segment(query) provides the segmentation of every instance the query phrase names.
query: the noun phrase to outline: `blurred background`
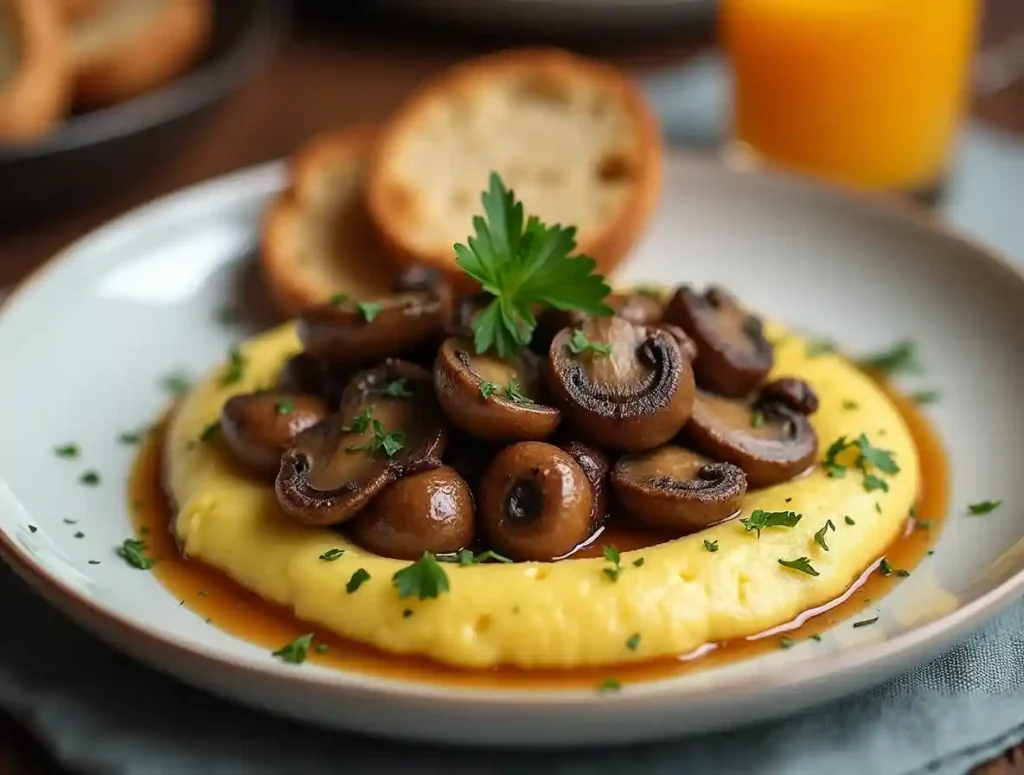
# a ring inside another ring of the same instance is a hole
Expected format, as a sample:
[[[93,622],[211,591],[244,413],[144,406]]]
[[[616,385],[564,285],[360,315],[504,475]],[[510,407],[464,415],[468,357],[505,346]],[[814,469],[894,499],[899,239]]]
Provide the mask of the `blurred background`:
[[[963,186],[991,188],[993,198],[1024,197],[1020,189],[1000,189],[995,174],[981,182],[979,164],[1010,176],[1024,135],[1024,2],[1018,0],[475,0],[202,0],[210,16],[192,51],[178,52],[178,62],[146,65],[178,34],[169,23],[122,64],[110,53],[112,73],[76,73],[66,104],[41,127],[4,136],[3,34],[0,38],[0,286],[11,285],[69,241],[129,208],[181,187],[248,165],[286,156],[311,135],[348,124],[380,122],[421,80],[470,55],[512,45],[555,43],[624,67],[639,78],[673,146],[716,155],[733,166],[779,166],[830,181],[912,197],[926,203],[961,201]],[[82,56],[97,59],[113,21],[102,19],[136,9],[195,5],[199,0],[0,0],[10,28],[20,6],[58,5],[78,69]]]

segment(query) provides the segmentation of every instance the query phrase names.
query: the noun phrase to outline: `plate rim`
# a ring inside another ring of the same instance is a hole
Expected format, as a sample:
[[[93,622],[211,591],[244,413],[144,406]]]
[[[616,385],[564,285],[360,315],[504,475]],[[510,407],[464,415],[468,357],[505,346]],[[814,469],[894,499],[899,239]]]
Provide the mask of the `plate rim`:
[[[734,676],[702,687],[679,689],[678,678],[658,679],[625,684],[618,693],[601,693],[585,689],[505,689],[452,686],[439,682],[414,681],[330,668],[302,671],[286,665],[255,663],[220,646],[192,643],[175,633],[164,633],[85,596],[39,562],[6,531],[0,527],[0,559],[45,600],[119,651],[134,651],[106,634],[106,629],[116,629],[137,647],[136,657],[166,672],[173,672],[146,655],[171,650],[179,660],[245,677],[344,696],[359,693],[392,695],[392,699],[483,703],[489,706],[504,706],[582,709],[598,703],[603,707],[642,704],[657,700],[736,701],[751,693],[796,690],[862,670],[935,642],[954,641],[959,634],[996,615],[1024,595],[1024,567],[989,590],[950,613],[881,642],[864,643],[837,654],[814,656],[798,663],[793,671],[768,671],[755,676]],[[663,164],[696,166],[708,173],[735,178],[754,177],[776,187],[818,196],[867,214],[889,218],[937,236],[969,251],[973,259],[1009,276],[1024,296],[1024,272],[998,249],[985,244],[920,207],[894,198],[841,185],[828,184],[778,169],[736,169],[723,164],[713,155],[672,150],[666,153]],[[276,192],[284,190],[287,159],[278,159],[224,174],[171,192],[130,209],[67,245],[17,283],[0,303],[0,318],[31,286],[70,263],[84,248],[123,228],[125,223],[165,208],[216,195],[219,190],[245,188],[241,182],[259,182]]]

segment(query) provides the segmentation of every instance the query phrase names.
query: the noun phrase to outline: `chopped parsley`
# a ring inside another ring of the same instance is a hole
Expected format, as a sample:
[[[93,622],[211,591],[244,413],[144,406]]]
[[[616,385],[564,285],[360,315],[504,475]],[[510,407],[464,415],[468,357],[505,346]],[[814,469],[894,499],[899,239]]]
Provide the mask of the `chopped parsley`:
[[[245,359],[241,351],[238,347],[233,347],[229,352],[229,360],[227,368],[220,381],[221,386],[226,386],[236,384],[243,379],[246,363]]]
[[[801,557],[795,560],[789,560],[779,559],[778,563],[783,566],[815,577],[820,575],[818,571],[813,568],[807,557]]]
[[[345,550],[340,548],[332,548],[319,555],[319,559],[324,561],[331,562],[335,561],[340,558],[345,554]]]
[[[809,636],[811,640],[813,640],[816,642],[820,642],[822,641],[822,637],[820,634],[816,633]]]
[[[570,352],[574,354],[581,354],[589,351],[596,355],[609,355],[612,351],[612,344],[589,340],[587,336],[579,329],[575,329],[572,334],[567,346]]]
[[[940,398],[939,392],[934,390],[925,390],[909,394],[909,397],[913,402],[919,405],[929,405],[937,402]]]
[[[118,436],[118,442],[125,445],[132,445],[137,444],[142,440],[149,429],[147,428],[137,429],[139,430],[121,432]]]
[[[54,453],[58,458],[75,459],[79,457],[81,451],[79,445],[75,443],[70,443],[53,448]]]
[[[191,386],[191,378],[186,374],[180,371],[164,376],[160,382],[162,388],[173,395],[180,396],[187,392]]]
[[[889,475],[896,475],[900,470],[891,451],[872,445],[864,433],[852,441],[845,436],[841,436],[832,443],[826,452],[825,460],[823,464],[829,477],[834,478],[844,478],[847,470],[851,468],[861,471],[863,477],[863,484],[865,491],[870,492],[877,490],[888,491],[888,483],[875,471]]]
[[[315,650],[317,654],[325,654],[329,649],[326,643],[321,643],[316,645]]]
[[[878,490],[885,492],[889,492],[889,484],[883,479],[873,474],[865,474],[863,478],[863,487],[866,492],[872,492]]]
[[[968,510],[971,515],[985,515],[994,511],[1002,504],[1002,500],[996,501],[987,500],[974,503],[968,505]]]
[[[464,567],[479,564],[491,560],[501,563],[511,563],[514,561],[491,550],[486,550],[475,556],[473,551],[468,549],[464,549],[458,552],[457,559],[459,565]]]
[[[412,616],[414,612],[410,609],[406,608],[407,609],[404,609],[402,614],[403,618],[408,618]]]
[[[761,509],[755,509],[749,518],[740,520],[747,531],[756,530],[759,539],[761,530],[771,527],[782,527],[791,528],[797,525],[803,516],[792,511],[768,512]]]
[[[634,567],[638,568],[643,566],[645,562],[645,557],[639,557],[632,563]]]
[[[813,358],[836,353],[837,349],[835,343],[829,340],[823,339],[809,341],[806,352],[807,358]]]
[[[751,426],[755,428],[760,428],[764,426],[765,420],[765,416],[763,410],[759,408],[754,408],[751,415]]]
[[[398,378],[388,382],[384,387],[382,393],[390,397],[401,398],[411,397],[412,393],[408,390],[407,383],[407,379],[402,378]]]
[[[704,539],[703,544],[706,550],[713,553],[718,551],[719,547],[717,540],[711,541]]]
[[[513,357],[520,347],[529,344],[536,322],[536,309],[539,304],[596,315],[609,315],[613,312],[604,302],[611,289],[596,272],[597,262],[588,256],[571,255],[576,246],[576,228],[543,224],[537,216],[524,217],[523,206],[505,186],[500,175],[492,172],[487,190],[481,196],[484,215],[473,219],[474,235],[455,247],[456,264],[494,297],[486,308],[473,320],[474,346],[479,355],[493,349],[502,357]]]
[[[878,621],[880,617],[873,617],[875,618],[864,620],[858,621],[853,623],[853,628],[858,628],[872,625]]]
[[[357,302],[356,305],[360,313],[366,322],[372,322],[379,314],[383,310],[383,306],[380,302]]]
[[[821,529],[814,534],[814,539],[816,543],[824,549],[824,551],[829,551],[829,547],[826,542],[826,532],[831,529],[834,533],[836,529],[834,524],[831,519],[828,519]]]
[[[288,415],[295,411],[295,406],[293,400],[289,398],[281,398],[276,403],[275,410],[278,415]]]
[[[522,389],[516,380],[512,380],[507,385],[505,389],[505,397],[512,401],[514,403],[532,403],[532,400],[522,392]]]
[[[910,571],[903,569],[894,569],[885,557],[879,562],[879,569],[883,576],[889,576],[894,574],[901,577],[910,577]]]
[[[857,361],[857,365],[866,371],[884,374],[892,374],[902,372],[921,372],[921,367],[917,359],[916,347],[912,341],[902,340],[885,350],[862,358]]]
[[[205,427],[198,438],[200,442],[205,443],[214,438],[220,432],[220,421],[216,420]]]
[[[348,426],[343,426],[341,430],[345,433],[361,433],[367,430],[370,426],[372,419],[372,413],[370,408],[365,408],[361,413],[353,418]]]
[[[640,633],[634,633],[626,642],[627,648],[631,651],[636,651],[639,646],[641,641],[641,637]]]
[[[854,519],[848,515],[844,517],[844,520],[847,525],[851,525],[851,526],[856,524]]]
[[[841,403],[842,409],[849,411],[855,410],[859,408],[859,403],[853,400],[847,399]]]
[[[396,572],[392,578],[392,582],[398,593],[400,599],[415,597],[421,600],[429,598],[436,598],[442,593],[449,591],[449,581],[446,573],[434,555],[429,552],[425,552],[418,560]]]
[[[400,431],[390,432],[385,432],[380,421],[375,419],[371,421],[375,432],[373,438],[365,444],[344,447],[346,452],[366,451],[370,456],[382,451],[389,459],[404,447],[404,433]]]
[[[33,534],[37,532],[38,530],[37,526],[31,524],[27,526],[29,531],[29,532]]]
[[[101,564],[101,562],[97,560],[90,560],[89,559],[88,564],[93,565],[97,565]]]
[[[606,678],[599,684],[597,688],[599,692],[615,692],[621,690],[622,686],[621,682],[614,678]]]
[[[789,637],[785,637],[780,638],[779,644],[782,649],[787,649],[791,648],[796,645],[796,641]]]
[[[370,574],[363,568],[358,568],[352,575],[346,585],[346,590],[347,594],[352,594],[358,590],[363,584],[371,578]]]
[[[100,482],[100,474],[96,471],[91,469],[82,473],[79,478],[80,483],[87,486],[97,486]]]
[[[62,520],[64,524],[68,525],[72,525],[77,524],[77,520],[66,518]]]
[[[307,660],[309,650],[312,644],[314,633],[308,633],[297,638],[290,643],[277,650],[272,652],[272,656],[278,657],[282,662],[293,664],[300,664]]]
[[[494,383],[489,381],[482,381],[480,385],[480,391],[482,398],[486,400],[498,390],[498,386]]]
[[[350,295],[343,293],[336,293],[330,297],[329,304],[336,307],[346,303],[350,300]]]
[[[605,545],[603,548],[603,554],[606,561],[611,564],[611,567],[603,569],[603,572],[611,581],[616,582],[624,570],[621,565],[621,555],[619,550],[613,545]]]
[[[76,539],[81,539],[85,537],[85,533],[81,531],[77,531],[74,535],[73,537]]]
[[[137,539],[129,538],[124,540],[121,546],[117,550],[117,554],[131,566],[141,570],[146,570],[150,569],[155,565],[155,561],[146,554],[145,544]]]

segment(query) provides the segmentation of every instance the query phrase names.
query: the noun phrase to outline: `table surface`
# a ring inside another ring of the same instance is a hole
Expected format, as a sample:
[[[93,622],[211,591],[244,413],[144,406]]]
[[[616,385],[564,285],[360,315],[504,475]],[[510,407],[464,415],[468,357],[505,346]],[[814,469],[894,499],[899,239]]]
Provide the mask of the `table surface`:
[[[135,186],[53,220],[18,231],[0,233],[0,288],[17,283],[63,246],[133,206],[187,185],[245,166],[282,157],[314,133],[350,123],[380,121],[423,78],[465,56],[509,41],[434,29],[429,35],[387,22],[357,10],[341,24],[327,25],[317,18],[298,19],[289,37],[281,42],[265,69],[226,101]],[[711,45],[707,38],[677,36],[655,40],[607,41],[575,47],[637,70],[681,62]],[[0,775],[31,775],[63,771],[14,719],[0,712]],[[983,53],[1013,44],[1018,62],[1024,43],[1024,3],[1019,0],[989,0],[982,35]],[[1024,78],[1016,83],[976,99],[971,109],[976,117],[1024,137]],[[974,775],[1024,775],[1023,745],[976,769]]]

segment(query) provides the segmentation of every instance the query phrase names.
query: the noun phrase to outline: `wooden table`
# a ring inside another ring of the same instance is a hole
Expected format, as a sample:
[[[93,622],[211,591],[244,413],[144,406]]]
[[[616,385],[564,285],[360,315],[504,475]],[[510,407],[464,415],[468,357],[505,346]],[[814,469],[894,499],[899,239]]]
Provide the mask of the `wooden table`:
[[[226,101],[135,187],[36,227],[19,232],[0,234],[0,287],[15,284],[62,246],[131,207],[184,186],[239,168],[287,155],[296,145],[316,132],[353,122],[380,121],[420,79],[471,53],[503,42],[474,36],[454,36],[441,30],[413,35],[360,11],[342,26],[347,33],[330,32],[316,19],[299,20],[290,36],[279,47],[266,70]],[[655,41],[609,42],[583,47],[589,52],[637,69],[679,62],[710,45],[707,39],[676,37]],[[0,775],[63,772],[14,720],[0,712]],[[1024,81],[976,100],[974,115],[1024,137]],[[1015,38],[1024,47],[1024,3],[1020,0],[990,0],[983,33],[983,51]],[[1024,745],[977,769],[977,775],[1024,774]]]

